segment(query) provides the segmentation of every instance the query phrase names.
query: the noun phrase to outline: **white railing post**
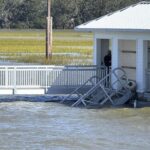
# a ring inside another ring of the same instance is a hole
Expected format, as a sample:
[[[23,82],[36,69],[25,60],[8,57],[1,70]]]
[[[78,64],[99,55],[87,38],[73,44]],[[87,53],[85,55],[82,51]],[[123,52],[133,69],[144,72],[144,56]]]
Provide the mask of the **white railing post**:
[[[8,87],[8,67],[5,67],[5,86]]]
[[[14,67],[14,79],[10,79],[13,80],[14,84],[13,93],[15,96],[16,92],[16,67]]]
[[[67,73],[67,85],[66,86],[68,91],[69,87],[69,82],[68,77],[69,79],[69,75],[68,72],[69,74],[68,65],[67,67],[66,65],[65,70]]]
[[[48,80],[47,78],[48,74],[48,67],[46,67],[46,71],[45,76],[46,74],[45,79],[45,95],[47,93],[48,89],[48,82],[47,84]]]

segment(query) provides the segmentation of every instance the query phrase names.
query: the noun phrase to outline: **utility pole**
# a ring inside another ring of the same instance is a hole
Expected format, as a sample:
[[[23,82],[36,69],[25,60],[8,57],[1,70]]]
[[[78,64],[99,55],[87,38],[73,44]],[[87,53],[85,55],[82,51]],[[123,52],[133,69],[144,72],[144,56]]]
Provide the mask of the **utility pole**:
[[[48,13],[47,20],[46,35],[46,59],[49,59],[52,55],[52,25],[51,10],[51,0],[47,0],[47,11]]]

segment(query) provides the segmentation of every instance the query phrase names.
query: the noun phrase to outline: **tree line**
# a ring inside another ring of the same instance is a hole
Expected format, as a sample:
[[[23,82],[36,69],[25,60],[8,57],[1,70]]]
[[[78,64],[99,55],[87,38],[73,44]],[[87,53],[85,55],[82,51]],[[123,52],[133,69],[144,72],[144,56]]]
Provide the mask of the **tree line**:
[[[52,4],[51,5],[51,11],[53,19],[53,28],[58,29],[64,29],[73,28],[73,27],[82,23],[96,18],[112,12],[138,2],[142,0],[51,0]],[[0,0],[0,28],[33,28],[42,29],[46,27],[47,4],[47,0]]]

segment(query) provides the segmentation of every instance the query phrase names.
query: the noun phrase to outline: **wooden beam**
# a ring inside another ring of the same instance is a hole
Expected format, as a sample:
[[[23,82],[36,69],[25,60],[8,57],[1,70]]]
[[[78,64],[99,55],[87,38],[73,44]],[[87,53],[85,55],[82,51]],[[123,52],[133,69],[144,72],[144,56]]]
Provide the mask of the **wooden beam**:
[[[127,69],[132,69],[136,70],[136,67],[128,66],[122,66],[122,68]]]
[[[128,50],[127,50],[122,50],[122,53],[134,53],[135,55],[136,51]]]

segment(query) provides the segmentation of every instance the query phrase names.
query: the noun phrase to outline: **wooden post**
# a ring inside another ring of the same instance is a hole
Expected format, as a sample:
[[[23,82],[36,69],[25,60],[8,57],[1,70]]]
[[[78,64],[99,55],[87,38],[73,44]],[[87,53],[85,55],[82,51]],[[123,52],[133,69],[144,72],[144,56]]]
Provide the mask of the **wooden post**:
[[[48,12],[47,21],[46,36],[46,59],[49,59],[52,55],[52,26],[51,11],[51,0],[47,0],[47,10]]]

